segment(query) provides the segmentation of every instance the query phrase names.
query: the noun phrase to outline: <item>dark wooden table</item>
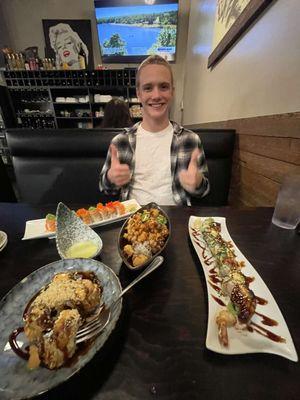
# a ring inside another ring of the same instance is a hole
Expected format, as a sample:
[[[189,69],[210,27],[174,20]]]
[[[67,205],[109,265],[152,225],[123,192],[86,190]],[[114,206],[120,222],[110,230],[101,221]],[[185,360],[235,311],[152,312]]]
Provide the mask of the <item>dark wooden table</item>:
[[[276,355],[257,354],[226,356],[211,352],[205,348],[207,320],[207,296],[206,285],[201,266],[194,252],[188,235],[187,224],[190,215],[210,216],[226,216],[229,233],[237,245],[265,281],[276,300],[286,320],[298,352],[300,348],[299,296],[300,284],[300,236],[296,232],[281,229],[271,224],[272,209],[264,208],[247,211],[239,211],[228,208],[164,207],[172,223],[172,236],[164,253],[165,261],[163,265],[126,295],[123,312],[116,328],[104,347],[79,373],[63,384],[44,395],[39,399],[93,399],[110,400],[161,399],[165,400],[214,399],[300,399],[300,365]],[[32,207],[22,204],[2,204],[0,206],[0,230],[7,232],[9,240],[6,248],[0,254],[0,296],[2,296],[24,277],[37,268],[58,259],[54,240],[45,239],[22,241],[26,220],[44,217],[45,213],[55,211],[55,207]],[[104,243],[103,251],[99,259],[118,273],[123,286],[134,278],[135,274],[122,265],[117,250],[117,236],[122,223],[116,223],[109,226],[96,228]]]

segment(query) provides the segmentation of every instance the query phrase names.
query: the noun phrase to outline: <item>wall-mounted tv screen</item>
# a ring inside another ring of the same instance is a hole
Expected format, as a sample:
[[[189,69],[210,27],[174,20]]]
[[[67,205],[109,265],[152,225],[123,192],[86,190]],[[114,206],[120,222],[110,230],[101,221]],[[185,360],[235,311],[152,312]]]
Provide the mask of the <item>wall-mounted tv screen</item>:
[[[101,50],[101,54],[103,63],[136,63],[140,62],[148,56],[152,54],[158,54],[164,57],[171,62],[175,62],[177,33],[178,9],[178,0],[94,0],[97,25],[98,37]]]

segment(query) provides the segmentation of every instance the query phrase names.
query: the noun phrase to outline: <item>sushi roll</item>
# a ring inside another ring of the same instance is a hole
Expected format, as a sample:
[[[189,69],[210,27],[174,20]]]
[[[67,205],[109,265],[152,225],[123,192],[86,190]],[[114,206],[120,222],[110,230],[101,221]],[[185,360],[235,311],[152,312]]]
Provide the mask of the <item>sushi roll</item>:
[[[122,203],[118,201],[114,201],[113,204],[116,209],[117,209],[118,215],[122,215],[125,214],[125,207]]]
[[[93,223],[98,222],[102,220],[102,216],[101,215],[98,211],[96,207],[89,207],[88,212],[89,210],[89,212]]]
[[[102,203],[98,203],[96,207],[99,214],[103,220],[108,218],[108,212],[106,208]]]
[[[55,232],[56,230],[56,216],[52,214],[47,214],[45,220],[45,226],[47,231],[51,232]]]
[[[118,216],[118,212],[117,208],[114,204],[114,202],[107,202],[105,206],[108,212],[109,216],[109,218],[112,218]]]
[[[92,219],[90,215],[89,211],[84,208],[81,208],[76,211],[77,216],[79,216],[82,220],[84,223],[88,224],[92,223]]]

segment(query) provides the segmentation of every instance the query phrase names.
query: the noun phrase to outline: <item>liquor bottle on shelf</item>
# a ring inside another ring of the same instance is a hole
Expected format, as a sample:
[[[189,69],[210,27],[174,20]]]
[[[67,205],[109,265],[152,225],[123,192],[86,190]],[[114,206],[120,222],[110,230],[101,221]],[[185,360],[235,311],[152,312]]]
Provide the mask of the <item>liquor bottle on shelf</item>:
[[[11,68],[12,70],[16,70],[16,61],[15,56],[13,53],[11,56]]]
[[[30,70],[36,70],[36,62],[34,58],[30,58],[29,61],[29,66]]]
[[[15,57],[15,68],[16,70],[20,70],[21,69],[20,64],[19,56],[16,52]]]
[[[13,69],[12,66],[12,59],[10,54],[7,54],[6,61],[7,68],[8,70],[12,70]]]
[[[35,60],[35,70],[40,70],[40,61],[37,57]]]
[[[43,60],[41,59],[37,59],[37,63],[39,71],[40,70],[44,70],[45,68],[44,67]]]
[[[25,61],[22,53],[20,53],[19,56],[20,69],[23,70],[25,69]]]
[[[29,69],[30,71],[30,66],[28,60],[25,60],[24,65],[24,69],[28,71]]]
[[[47,60],[47,66],[48,68],[46,69],[51,70],[55,69],[55,67],[54,60],[53,60],[49,58],[45,60]]]
[[[45,70],[52,70],[53,68],[52,63],[50,59],[51,58],[44,58],[42,61],[44,71]]]
[[[22,53],[9,53],[5,55],[6,67],[9,70],[23,70],[25,69],[25,65],[24,58]]]
[[[6,70],[9,70],[10,69],[9,64],[9,54],[6,54],[4,55],[5,63]]]
[[[43,58],[42,60],[43,70],[48,70],[49,68],[47,58]]]
[[[49,57],[49,62],[51,66],[52,71],[53,70],[56,70],[57,68],[56,64],[55,59],[51,58],[51,60]]]

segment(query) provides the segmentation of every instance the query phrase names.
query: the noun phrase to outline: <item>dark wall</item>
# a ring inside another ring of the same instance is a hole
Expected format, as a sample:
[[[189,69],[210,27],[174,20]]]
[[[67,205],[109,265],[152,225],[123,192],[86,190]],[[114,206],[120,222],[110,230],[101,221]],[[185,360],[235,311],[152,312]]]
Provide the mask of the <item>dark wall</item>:
[[[0,3],[0,48],[1,50],[4,46],[9,45],[10,41],[10,40],[6,23],[3,13],[2,7]],[[5,67],[4,58],[1,51],[0,60],[0,67]]]

